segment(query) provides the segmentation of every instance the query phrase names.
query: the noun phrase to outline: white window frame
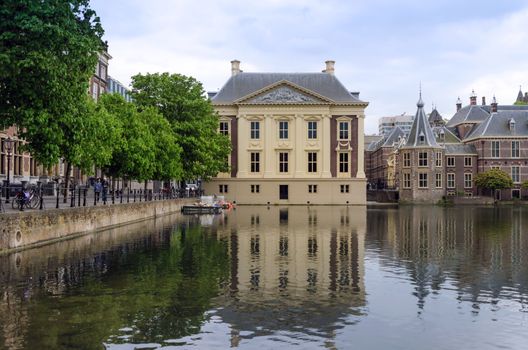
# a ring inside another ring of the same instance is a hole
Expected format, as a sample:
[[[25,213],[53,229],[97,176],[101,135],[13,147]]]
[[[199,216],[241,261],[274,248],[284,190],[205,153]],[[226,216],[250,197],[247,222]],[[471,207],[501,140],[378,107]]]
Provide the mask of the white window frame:
[[[250,121],[250,139],[255,140],[260,140],[260,121]]]
[[[514,158],[520,158],[520,141],[516,140],[512,141],[511,142],[511,157]],[[514,146],[515,144],[515,148]]]
[[[442,178],[442,173],[436,173],[435,178],[435,187],[437,188],[441,188],[443,187]]]
[[[317,165],[317,153],[319,152],[308,152],[307,155],[307,172],[310,173],[317,173],[318,169]]]
[[[511,177],[513,182],[516,183],[520,183],[521,173],[521,167],[519,166],[512,166],[511,169]],[[515,169],[516,171],[513,170]]]
[[[426,173],[420,172],[422,173],[418,173],[418,188],[422,189],[426,189],[429,188],[428,183],[428,174]]]
[[[405,167],[407,168],[411,166],[411,154],[408,152],[404,152],[403,155],[403,167]]]
[[[350,159],[349,152],[339,152],[338,155],[338,172],[341,174],[346,174],[350,172]],[[346,168],[343,172],[342,169],[346,167]],[[342,159],[346,157],[346,159]]]
[[[288,140],[289,138],[289,121],[283,120],[281,120],[278,122],[279,126],[279,139],[282,140]]]
[[[279,152],[278,155],[278,166],[279,173],[284,174],[290,173],[289,172],[289,152]]]
[[[436,152],[436,156],[435,163],[436,167],[442,167],[442,162],[443,164],[442,160],[443,156],[442,157],[442,152]]]
[[[230,122],[225,120],[220,120],[219,125],[219,133],[226,136],[230,135]],[[227,128],[223,129],[223,125],[227,126],[225,127]]]
[[[253,173],[260,173],[260,152],[250,152],[250,172]]]
[[[464,167],[472,167],[472,157],[464,157]]]
[[[408,189],[412,188],[411,187],[411,178],[410,173],[403,173],[403,188]]]
[[[426,151],[419,151],[418,154],[418,166],[421,167],[427,167],[428,165],[428,152]],[[425,157],[422,156],[426,155],[425,156]]]
[[[316,121],[307,121],[307,138],[310,140],[314,140],[318,139],[318,122]]]
[[[446,176],[446,188],[451,189],[457,188],[456,187],[456,174],[454,173],[447,173]]]
[[[492,141],[491,142],[491,158],[499,158],[500,156],[500,141],[494,140]]]
[[[337,131],[338,135],[337,136],[339,141],[346,141],[350,140],[351,129],[350,122],[350,121],[339,120],[337,124]],[[341,126],[343,125],[346,125],[346,130],[342,130]],[[346,132],[346,137],[342,137],[344,132]]]
[[[455,157],[447,157],[447,167],[455,167],[456,163],[456,161]]]
[[[472,188],[473,186],[473,182],[472,173],[464,173],[464,187],[465,189]]]

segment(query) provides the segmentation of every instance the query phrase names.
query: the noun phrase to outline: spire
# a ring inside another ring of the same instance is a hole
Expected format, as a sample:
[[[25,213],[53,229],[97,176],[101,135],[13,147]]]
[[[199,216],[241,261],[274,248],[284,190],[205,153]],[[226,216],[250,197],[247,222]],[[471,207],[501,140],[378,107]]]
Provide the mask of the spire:
[[[419,92],[419,99],[417,103],[417,107],[419,108],[423,108],[424,107],[424,103],[422,99],[422,94],[421,83],[420,81]]]
[[[520,84],[519,89],[519,90],[516,102],[522,102],[523,100],[522,86]]]
[[[410,133],[409,133],[405,147],[413,147],[436,148],[440,148],[436,140],[427,116],[424,110],[424,103],[422,99],[421,92],[421,87],[420,90],[419,100],[417,104],[417,110]]]

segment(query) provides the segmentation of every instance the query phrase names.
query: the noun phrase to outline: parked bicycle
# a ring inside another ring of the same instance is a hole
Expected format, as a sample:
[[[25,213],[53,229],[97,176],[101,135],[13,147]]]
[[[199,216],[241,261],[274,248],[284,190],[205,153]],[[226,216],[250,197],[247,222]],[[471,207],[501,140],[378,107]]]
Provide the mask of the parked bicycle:
[[[12,201],[12,209],[18,209],[22,210],[24,207],[30,209],[35,209],[39,207],[40,201],[40,195],[37,189],[33,188],[30,189],[17,191],[15,197]]]

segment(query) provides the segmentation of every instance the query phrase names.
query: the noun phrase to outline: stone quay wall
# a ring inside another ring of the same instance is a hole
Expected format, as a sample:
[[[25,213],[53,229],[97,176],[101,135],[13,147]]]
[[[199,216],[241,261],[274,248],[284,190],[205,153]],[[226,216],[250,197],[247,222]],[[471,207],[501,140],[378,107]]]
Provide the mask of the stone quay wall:
[[[41,245],[87,233],[97,231],[174,213],[180,212],[183,205],[191,203],[195,199],[175,199],[170,200],[122,204],[101,206],[46,210],[42,211],[31,211],[0,214],[0,254],[24,248]]]

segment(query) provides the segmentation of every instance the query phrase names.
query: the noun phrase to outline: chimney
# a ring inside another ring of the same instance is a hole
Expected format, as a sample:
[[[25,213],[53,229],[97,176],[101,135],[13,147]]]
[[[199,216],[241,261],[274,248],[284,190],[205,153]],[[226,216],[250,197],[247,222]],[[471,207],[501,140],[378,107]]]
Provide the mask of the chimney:
[[[498,105],[495,97],[494,95],[492,100],[491,107],[491,111],[492,113],[497,112],[498,109]]]
[[[334,65],[335,65],[335,61],[331,60],[327,60],[326,62],[325,60],[326,68],[326,69],[321,72],[327,73],[333,75],[334,75],[335,70]]]
[[[242,72],[240,69],[240,61],[235,59],[231,61],[231,66],[232,76],[234,76]]]
[[[470,105],[476,105],[477,99],[477,97],[473,89],[472,92],[472,93],[470,97]]]
[[[456,107],[457,113],[462,107],[462,102],[460,98],[459,96],[456,102]]]
[[[486,104],[486,100],[485,96],[482,96],[482,105],[485,106]]]

